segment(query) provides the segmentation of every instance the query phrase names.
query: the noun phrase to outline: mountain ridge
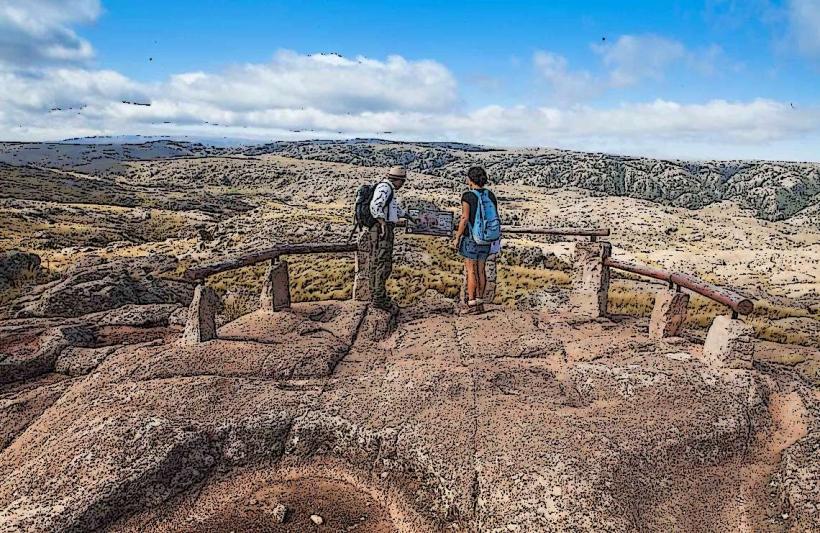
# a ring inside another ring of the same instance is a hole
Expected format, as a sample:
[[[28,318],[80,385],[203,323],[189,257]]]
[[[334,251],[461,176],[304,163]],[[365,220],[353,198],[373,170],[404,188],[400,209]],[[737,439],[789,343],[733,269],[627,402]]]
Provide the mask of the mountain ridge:
[[[735,201],[744,208],[752,209],[759,218],[772,221],[788,219],[820,203],[820,163],[751,160],[703,161],[672,160],[545,148],[501,149],[461,143],[439,142],[408,143],[375,139],[280,141],[252,146],[220,147],[185,141],[156,140],[135,144],[0,143],[0,162],[18,166],[30,165],[80,171],[100,175],[121,173],[125,161],[188,157],[277,155],[296,159],[343,163],[366,167],[384,167],[401,164],[410,170],[452,180],[455,188],[460,184],[468,168],[473,165],[485,166],[493,183],[536,186],[550,189],[576,187],[604,195],[622,196],[651,201],[661,204],[696,209],[727,200]]]

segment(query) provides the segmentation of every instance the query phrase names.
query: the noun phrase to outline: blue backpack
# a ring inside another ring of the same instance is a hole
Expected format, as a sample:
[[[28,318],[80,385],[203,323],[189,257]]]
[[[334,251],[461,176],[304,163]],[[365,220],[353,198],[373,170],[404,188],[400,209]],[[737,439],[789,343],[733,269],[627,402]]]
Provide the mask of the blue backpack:
[[[475,222],[471,228],[471,234],[476,243],[482,245],[487,245],[493,243],[501,238],[501,224],[496,207],[490,198],[489,193],[486,189],[478,190],[473,189],[472,192],[478,197],[478,206],[475,218]]]

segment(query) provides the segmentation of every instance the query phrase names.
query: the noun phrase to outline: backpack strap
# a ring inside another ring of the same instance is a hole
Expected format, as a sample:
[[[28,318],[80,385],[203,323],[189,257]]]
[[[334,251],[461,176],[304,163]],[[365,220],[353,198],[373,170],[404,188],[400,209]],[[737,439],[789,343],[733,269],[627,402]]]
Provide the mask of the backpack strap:
[[[477,223],[483,220],[482,197],[481,193],[476,189],[471,189],[471,191],[477,198],[476,212],[473,217],[473,220]],[[470,225],[471,233],[474,227],[471,223],[470,224],[468,219],[468,225]]]
[[[386,183],[389,187],[390,191],[385,204],[386,212],[386,216],[389,216],[389,211],[390,205],[394,197],[394,188],[392,184],[389,180],[384,179],[380,182]]]
[[[482,207],[483,201],[483,195],[476,189],[471,189],[471,193],[472,191],[476,196],[478,201],[476,211],[477,209],[476,217],[473,218],[477,218],[479,216],[479,212],[483,215]]]

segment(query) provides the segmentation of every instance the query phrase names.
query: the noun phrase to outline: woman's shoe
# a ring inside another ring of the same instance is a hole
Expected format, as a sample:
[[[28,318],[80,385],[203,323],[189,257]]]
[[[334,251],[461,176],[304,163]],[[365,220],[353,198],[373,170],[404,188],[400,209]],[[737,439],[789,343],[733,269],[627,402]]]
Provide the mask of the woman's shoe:
[[[477,314],[478,306],[476,300],[472,300],[468,302],[467,307],[462,307],[459,311],[459,315],[468,315]]]

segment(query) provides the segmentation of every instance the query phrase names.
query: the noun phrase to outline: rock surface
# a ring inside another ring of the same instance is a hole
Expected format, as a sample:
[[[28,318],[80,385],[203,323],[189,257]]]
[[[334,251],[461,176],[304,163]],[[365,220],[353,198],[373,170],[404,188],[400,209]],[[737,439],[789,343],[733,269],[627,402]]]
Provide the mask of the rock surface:
[[[159,275],[175,268],[175,259],[153,257],[111,261],[100,259],[93,264],[77,265],[68,270],[62,279],[55,282],[39,286],[30,294],[19,299],[12,304],[11,310],[17,318],[36,317],[75,317],[95,312],[118,308],[127,304],[166,304],[189,305],[194,287],[185,283],[162,279]]]
[[[684,322],[686,320],[689,297],[686,293],[663,290],[657,292],[655,296],[655,302],[650,319],[649,330],[650,337],[658,339],[676,336]]]
[[[19,352],[6,355],[0,362],[0,384],[31,378],[52,371],[59,356],[67,347],[87,347],[93,345],[95,341],[95,336],[93,331],[86,327],[70,325],[72,326],[60,326],[47,330],[38,339],[34,340],[30,350],[25,345]]]
[[[701,362],[701,346],[681,338],[670,344],[648,338],[643,320],[593,321],[561,314],[492,310],[481,316],[457,316],[452,303],[430,297],[429,313],[404,309],[397,316],[369,309],[361,302],[296,303],[289,312],[257,311],[219,328],[219,339],[187,347],[175,343],[122,347],[105,357],[93,373],[75,380],[45,381],[9,393],[29,406],[0,455],[0,531],[224,531],[280,531],[312,528],[311,515],[322,516],[326,528],[374,531],[540,531],[725,530],[775,523],[801,531],[815,526],[811,456],[816,443],[803,437],[816,420],[810,397],[790,393],[788,405],[804,414],[798,429],[786,427],[779,397],[803,386],[784,375],[776,380],[755,370],[722,370]],[[783,463],[770,447],[772,441],[785,449]],[[779,490],[771,494],[767,479],[777,474]],[[91,351],[68,349],[67,359]]]
[[[203,285],[197,285],[189,308],[184,332],[181,340],[183,344],[194,345],[203,342],[211,340],[216,338],[216,315],[221,305],[221,302],[216,292],[210,287]]]

